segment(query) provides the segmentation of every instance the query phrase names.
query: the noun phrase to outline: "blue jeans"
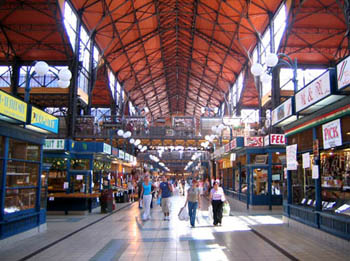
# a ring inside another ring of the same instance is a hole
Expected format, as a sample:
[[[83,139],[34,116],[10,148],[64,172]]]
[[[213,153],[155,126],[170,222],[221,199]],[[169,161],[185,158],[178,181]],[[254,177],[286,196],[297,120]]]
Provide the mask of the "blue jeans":
[[[188,205],[188,210],[190,218],[190,222],[191,226],[195,226],[196,210],[197,210],[198,202],[190,202],[189,200]]]

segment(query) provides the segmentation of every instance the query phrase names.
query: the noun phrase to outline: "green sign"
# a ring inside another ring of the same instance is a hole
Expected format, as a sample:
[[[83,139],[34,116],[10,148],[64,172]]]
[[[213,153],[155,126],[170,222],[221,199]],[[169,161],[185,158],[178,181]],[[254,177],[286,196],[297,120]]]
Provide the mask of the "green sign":
[[[63,139],[46,139],[43,148],[45,150],[65,150],[65,140]]]

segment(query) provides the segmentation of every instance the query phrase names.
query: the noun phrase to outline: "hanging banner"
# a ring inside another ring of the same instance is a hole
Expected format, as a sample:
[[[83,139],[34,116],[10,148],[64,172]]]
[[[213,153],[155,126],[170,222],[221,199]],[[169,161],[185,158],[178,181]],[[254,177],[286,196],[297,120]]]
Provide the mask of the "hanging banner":
[[[349,56],[338,64],[337,67],[337,76],[338,88],[339,90],[346,87],[350,85],[350,56]]]
[[[286,146],[286,156],[287,166],[287,170],[297,170],[297,164],[298,166],[297,157],[297,144],[293,144],[293,145]]]
[[[310,168],[310,153],[304,153],[303,155],[302,153],[303,168]]]
[[[298,112],[315,103],[319,101],[330,94],[331,93],[330,76],[330,72],[328,71],[312,82],[304,88],[298,92],[297,92],[295,96],[295,100],[296,112]]]
[[[340,146],[342,145],[341,127],[340,123],[340,119],[336,119],[338,120],[335,120],[326,124],[322,125],[323,137],[323,148],[326,149],[333,147]]]

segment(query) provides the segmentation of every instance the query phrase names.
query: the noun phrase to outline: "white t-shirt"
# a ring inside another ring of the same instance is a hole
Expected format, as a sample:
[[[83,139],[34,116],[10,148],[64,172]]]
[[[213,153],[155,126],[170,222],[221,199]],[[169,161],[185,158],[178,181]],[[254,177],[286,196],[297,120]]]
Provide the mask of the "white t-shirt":
[[[217,191],[213,188],[211,189],[212,199],[213,200],[218,200],[225,201],[226,199],[225,200],[225,195],[223,189],[220,187],[219,186]]]

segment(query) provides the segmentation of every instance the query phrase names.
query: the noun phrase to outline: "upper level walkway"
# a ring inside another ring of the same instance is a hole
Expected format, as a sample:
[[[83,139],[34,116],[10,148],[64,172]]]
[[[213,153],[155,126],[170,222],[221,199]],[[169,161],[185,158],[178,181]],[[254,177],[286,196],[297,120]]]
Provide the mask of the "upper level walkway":
[[[99,214],[95,213],[85,216],[48,216],[48,231],[0,250],[0,260],[43,260],[47,261],[62,260],[80,261],[85,260],[103,261],[112,260],[165,260],[169,261],[174,260],[270,260],[348,260],[348,253],[343,253],[339,250],[332,248],[304,235],[299,234],[282,224],[282,216],[277,213],[243,213],[232,210],[231,215],[223,218],[223,223],[221,227],[214,227],[207,211],[208,202],[204,199],[195,228],[191,228],[189,222],[179,220],[177,215],[185,200],[184,196],[173,196],[172,200],[170,221],[164,221],[161,208],[154,203],[150,220],[143,222],[141,218],[142,209],[138,209],[138,204],[124,205],[122,209],[110,214]]]

